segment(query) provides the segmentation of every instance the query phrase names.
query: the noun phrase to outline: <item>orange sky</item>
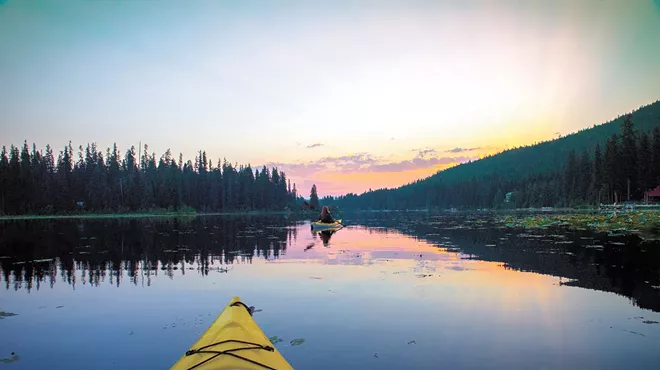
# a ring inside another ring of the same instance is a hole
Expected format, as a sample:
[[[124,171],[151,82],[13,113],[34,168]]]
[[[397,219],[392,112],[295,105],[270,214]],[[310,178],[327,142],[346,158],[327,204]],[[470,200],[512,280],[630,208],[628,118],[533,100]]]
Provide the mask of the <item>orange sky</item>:
[[[297,188],[303,196],[308,197],[312,184],[316,185],[320,196],[331,195],[341,195],[352,192],[357,194],[370,189],[389,188],[401,186],[429,176],[439,171],[470,160],[476,160],[485,156],[499,152],[508,148],[529,143],[525,138],[512,138],[509,145],[483,147],[453,148],[442,151],[428,147],[407,152],[405,157],[391,155],[386,158],[373,156],[367,153],[348,154],[343,156],[335,156],[323,157],[314,161],[300,161],[296,163],[268,163],[269,166],[276,166],[285,171],[289,179],[297,184]]]

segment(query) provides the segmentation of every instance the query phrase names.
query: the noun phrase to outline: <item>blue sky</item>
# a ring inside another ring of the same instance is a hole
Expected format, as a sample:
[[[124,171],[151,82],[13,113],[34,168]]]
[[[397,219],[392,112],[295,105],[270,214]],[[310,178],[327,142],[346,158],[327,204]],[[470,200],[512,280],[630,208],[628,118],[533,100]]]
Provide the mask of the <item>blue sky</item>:
[[[145,141],[159,156],[168,148],[191,159],[199,148],[207,150],[209,157],[254,164],[277,164],[307,189],[314,182],[324,183],[320,193],[336,193],[401,184],[444,167],[510,146],[525,144],[594,125],[660,98],[660,6],[657,0],[503,1],[359,1],[308,2],[296,1],[28,1],[6,0],[0,4],[0,118],[3,145],[19,144],[26,139],[42,147],[48,143],[58,149],[71,140],[75,146],[95,141],[104,149],[116,141],[122,150]]]

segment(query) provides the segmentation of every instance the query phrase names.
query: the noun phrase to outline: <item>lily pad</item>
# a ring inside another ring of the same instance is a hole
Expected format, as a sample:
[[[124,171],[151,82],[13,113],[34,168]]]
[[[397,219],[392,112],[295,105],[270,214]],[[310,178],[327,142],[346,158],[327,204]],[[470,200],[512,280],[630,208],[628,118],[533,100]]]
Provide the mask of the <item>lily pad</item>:
[[[273,336],[269,338],[269,341],[274,345],[278,343],[283,342],[283,340],[277,336]]]
[[[4,317],[16,316],[17,314],[9,312],[0,311],[0,320],[6,318]]]
[[[17,361],[20,359],[19,356],[12,352],[12,357],[10,358],[4,358],[0,359],[0,363],[2,363],[9,364]]]
[[[305,341],[305,339],[299,338],[297,339],[295,339],[291,340],[290,344],[291,346],[295,346],[303,344]]]

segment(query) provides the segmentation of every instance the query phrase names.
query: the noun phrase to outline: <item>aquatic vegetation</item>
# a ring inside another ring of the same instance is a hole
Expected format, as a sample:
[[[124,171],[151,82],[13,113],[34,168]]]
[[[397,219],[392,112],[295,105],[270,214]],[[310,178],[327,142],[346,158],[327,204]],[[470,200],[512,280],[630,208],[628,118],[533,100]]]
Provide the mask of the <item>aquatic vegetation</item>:
[[[290,345],[293,346],[295,346],[303,344],[305,341],[306,340],[302,338],[298,338],[290,341]]]
[[[4,319],[6,317],[17,316],[17,314],[9,312],[0,311],[0,320]]]
[[[545,229],[558,226],[564,226],[574,230],[593,230],[601,232],[607,232],[609,236],[613,237],[643,231],[652,231],[660,229],[660,212],[626,212],[628,213],[589,214],[585,213],[548,215],[522,216],[507,215],[496,220],[496,224],[499,226],[532,229]]]
[[[11,354],[12,357],[10,358],[4,358],[0,359],[0,363],[2,363],[9,364],[17,361],[20,359],[18,355],[13,352]]]
[[[269,341],[274,345],[278,343],[283,342],[283,339],[282,339],[277,336],[271,336],[273,337],[269,337]]]

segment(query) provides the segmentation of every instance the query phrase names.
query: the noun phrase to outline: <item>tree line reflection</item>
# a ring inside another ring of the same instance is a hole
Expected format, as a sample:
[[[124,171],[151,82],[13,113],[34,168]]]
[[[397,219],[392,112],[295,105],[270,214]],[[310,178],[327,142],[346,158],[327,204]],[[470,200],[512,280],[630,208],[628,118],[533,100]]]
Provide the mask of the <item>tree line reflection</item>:
[[[564,285],[616,293],[629,299],[633,305],[660,313],[660,240],[647,240],[635,235],[618,235],[581,230],[568,230],[557,227],[544,230],[527,230],[495,227],[488,215],[479,214],[451,215],[435,215],[424,213],[408,217],[394,217],[386,214],[364,213],[356,216],[354,222],[369,226],[376,226],[410,235],[444,249],[460,251],[465,259],[473,259],[502,263],[505,269],[550,275],[565,278]]]
[[[252,263],[255,258],[269,260],[278,258],[294,245],[301,229],[296,224],[281,217],[200,217],[176,219],[13,221],[0,224],[0,268],[6,289],[38,289],[47,283],[51,288],[59,279],[75,287],[79,284],[99,285],[106,283],[118,285],[125,283],[149,286],[153,277],[163,275],[173,278],[178,274],[196,273],[206,275],[213,271],[229,272],[234,264]],[[365,213],[354,215],[349,223],[363,225],[371,234],[400,233],[450,251],[460,251],[463,258],[503,263],[503,268],[557,276],[567,279],[561,284],[615,293],[627,297],[634,305],[660,312],[660,242],[644,240],[636,236],[615,236],[587,231],[570,231],[563,229],[529,230],[497,228],[484,215],[442,216],[425,214],[403,215]],[[325,247],[331,247],[332,232],[315,234]],[[300,245],[301,250],[308,250],[314,246]]]
[[[38,289],[44,284],[54,285],[58,278],[74,286],[79,283],[97,286],[105,281],[119,286],[126,278],[133,284],[150,284],[152,276],[163,274],[172,278],[178,270],[181,275],[192,270],[207,276],[212,271],[226,272],[233,263],[252,263],[254,258],[276,259],[297,239],[297,227],[286,226],[283,220],[272,219],[272,224],[261,219],[259,223],[249,217],[233,218],[201,217],[197,218],[165,219],[19,221],[4,222],[0,228],[0,270],[7,289]]]

